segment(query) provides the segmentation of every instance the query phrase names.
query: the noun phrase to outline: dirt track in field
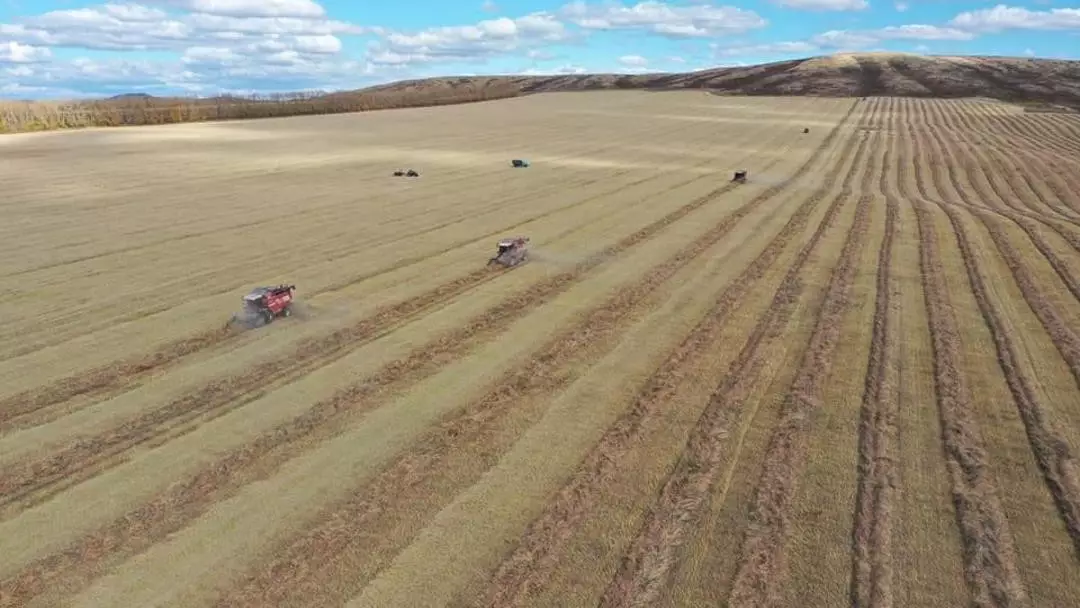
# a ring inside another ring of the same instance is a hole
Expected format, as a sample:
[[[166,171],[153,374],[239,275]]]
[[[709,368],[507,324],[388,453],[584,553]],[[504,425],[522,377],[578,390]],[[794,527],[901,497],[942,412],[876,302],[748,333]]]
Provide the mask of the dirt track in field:
[[[1080,306],[1080,121],[978,100],[723,98],[696,92],[623,92],[542,95],[474,105],[338,116],[12,136],[3,140],[0,299],[0,606],[685,606],[1063,606],[1080,604]],[[248,288],[277,282],[296,283],[305,313],[247,333],[222,327]],[[530,235],[534,260],[512,271],[484,268],[498,237]],[[732,170],[749,169],[748,184],[728,184]],[[418,180],[393,178],[395,168],[419,169]],[[508,161],[523,156],[534,166],[514,171]]]

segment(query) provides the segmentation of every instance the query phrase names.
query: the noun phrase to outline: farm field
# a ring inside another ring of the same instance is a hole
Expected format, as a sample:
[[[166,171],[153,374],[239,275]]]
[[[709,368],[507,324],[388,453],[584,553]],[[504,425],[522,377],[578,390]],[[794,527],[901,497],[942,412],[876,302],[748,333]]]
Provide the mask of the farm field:
[[[435,109],[0,136],[0,276],[0,606],[411,606],[1080,606],[1080,218],[1080,116],[1026,113],[1006,103],[973,99],[721,97],[699,91],[553,93]],[[254,331],[224,325],[251,286],[295,282],[300,313]],[[530,236],[531,260],[512,270],[485,267],[498,238]],[[727,182],[737,168],[750,171],[746,185]],[[420,171],[419,180],[391,177],[406,167]],[[531,160],[529,169],[510,169],[512,157]]]

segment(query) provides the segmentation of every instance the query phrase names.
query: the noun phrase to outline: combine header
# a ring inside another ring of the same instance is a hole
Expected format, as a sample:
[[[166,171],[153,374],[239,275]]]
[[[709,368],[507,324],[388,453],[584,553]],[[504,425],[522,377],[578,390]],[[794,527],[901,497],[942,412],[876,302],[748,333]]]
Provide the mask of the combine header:
[[[506,267],[512,267],[520,264],[528,259],[528,249],[529,237],[517,237],[515,238],[505,239],[498,242],[496,255],[489,259],[488,265],[499,264]]]
[[[278,317],[287,317],[291,315],[295,289],[294,285],[281,284],[277,286],[257,287],[242,298],[243,306],[242,313],[233,316],[233,321],[242,323],[250,327],[258,327],[269,324]]]

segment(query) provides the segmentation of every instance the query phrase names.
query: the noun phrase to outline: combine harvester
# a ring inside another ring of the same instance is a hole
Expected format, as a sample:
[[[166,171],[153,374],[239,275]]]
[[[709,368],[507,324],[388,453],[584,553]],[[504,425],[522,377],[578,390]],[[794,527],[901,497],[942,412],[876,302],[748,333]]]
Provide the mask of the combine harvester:
[[[741,183],[745,183],[747,178],[747,170],[739,170],[734,172],[734,175],[730,182]]]
[[[511,162],[513,168],[529,168],[530,164],[528,160],[518,159],[513,159]]]
[[[401,170],[397,170],[392,174],[396,177],[419,177],[419,173],[411,168],[406,171]]]
[[[502,240],[498,242],[496,255],[489,259],[488,266],[495,264],[499,264],[505,267],[514,267],[528,260],[528,251],[529,237],[517,237]]]
[[[260,327],[269,324],[279,317],[291,317],[296,286],[283,284],[276,286],[257,287],[242,298],[243,308],[241,313],[233,315],[230,323],[239,323],[250,328]]]

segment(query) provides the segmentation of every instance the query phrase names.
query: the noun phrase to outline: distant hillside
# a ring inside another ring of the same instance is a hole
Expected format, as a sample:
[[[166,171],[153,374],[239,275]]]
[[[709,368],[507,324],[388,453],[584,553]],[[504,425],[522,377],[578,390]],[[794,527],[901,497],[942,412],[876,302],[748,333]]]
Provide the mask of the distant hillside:
[[[865,53],[827,56],[741,67],[712,69],[688,73],[446,77],[404,81],[357,90],[321,95],[277,95],[260,98],[224,96],[207,99],[155,97],[140,92],[120,95],[107,99],[70,102],[0,102],[0,133],[91,127],[140,125],[262,118],[354,112],[477,102],[541,93],[617,89],[658,90],[699,89],[725,95],[755,95],[858,96],[985,97],[1026,104],[1031,111],[1080,111],[1080,61],[993,57],[954,57],[901,54]]]
[[[454,78],[437,78],[399,82],[363,90],[368,91],[425,91],[473,86],[510,85],[524,93],[617,89],[638,89],[659,90],[701,88],[727,94],[768,95],[853,96],[986,97],[1019,102],[1025,101],[1080,106],[1080,61],[1025,58],[928,56],[892,53],[864,53],[816,57],[744,67],[720,68],[694,72],[632,75],[604,74]]]

